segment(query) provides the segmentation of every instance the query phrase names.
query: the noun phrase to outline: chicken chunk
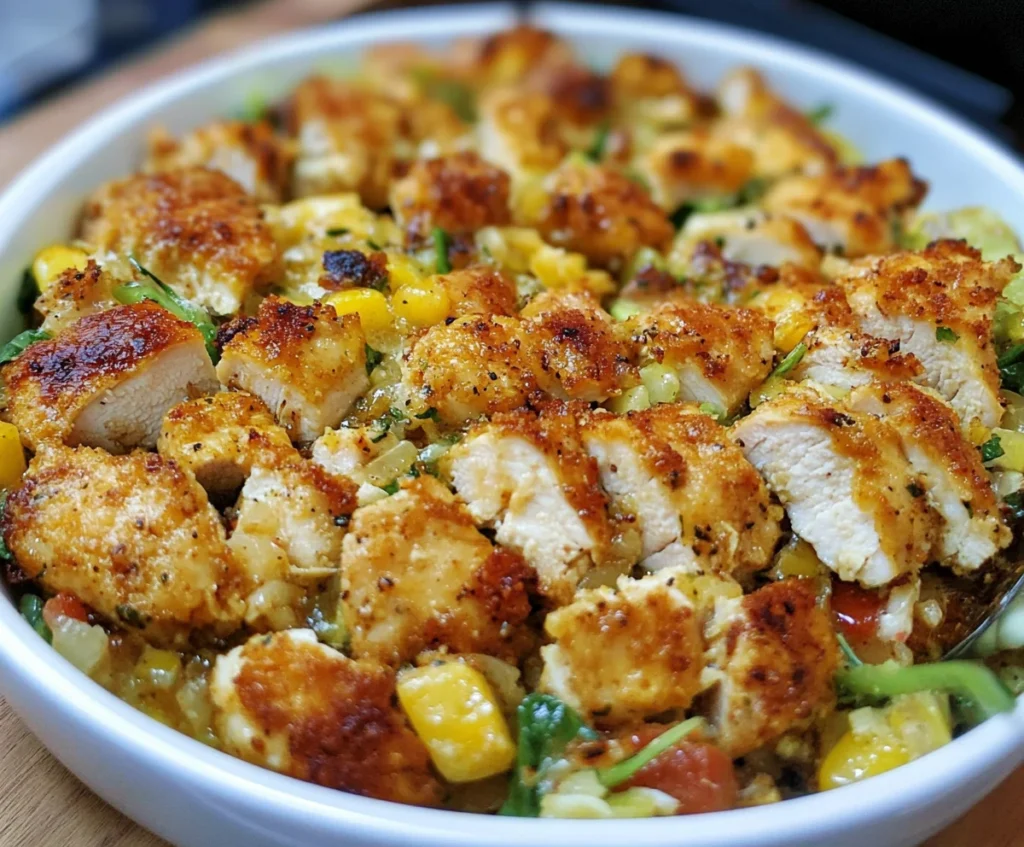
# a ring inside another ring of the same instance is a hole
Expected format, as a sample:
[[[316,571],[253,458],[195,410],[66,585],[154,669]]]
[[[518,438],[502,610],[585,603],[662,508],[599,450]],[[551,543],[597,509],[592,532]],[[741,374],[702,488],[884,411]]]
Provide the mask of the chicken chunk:
[[[121,304],[114,298],[114,290],[120,282],[108,271],[100,267],[94,259],[89,259],[84,270],[69,268],[62,272],[58,278],[39,295],[35,302],[35,309],[44,319],[40,328],[52,335],[59,333],[82,317],[111,309]]]
[[[538,376],[544,390],[554,396],[591,402],[601,402],[638,383],[639,378],[635,364],[635,353],[626,329],[601,308],[596,298],[586,293],[554,292],[547,291],[537,296],[523,310],[520,315],[526,319],[524,332],[535,339],[539,347],[541,372]]]
[[[817,176],[793,176],[779,180],[768,192],[762,201],[766,211],[788,215],[801,222],[818,245],[827,250],[849,257],[888,252],[897,247],[898,236],[907,218],[923,199],[928,186],[913,175],[905,159],[891,159],[870,167],[838,167]]]
[[[405,484],[395,495],[357,509],[343,545],[343,597],[345,621],[351,636],[352,655],[396,666],[413,660],[421,651],[445,648],[457,653],[485,653],[514,661],[531,640],[522,625],[530,612],[529,593],[537,578],[517,553],[496,547],[476,528],[469,512],[440,481],[425,475]]]
[[[191,472],[211,497],[221,499],[235,495],[241,488],[261,453],[268,451],[297,456],[286,431],[277,424],[267,408],[259,398],[243,392],[223,392],[184,402],[170,409],[164,419],[157,445],[159,454]]]
[[[806,338],[807,352],[790,373],[791,378],[797,380],[809,379],[820,384],[847,390],[870,383],[874,379],[885,381],[916,380],[924,371],[915,355],[901,353],[901,341],[883,339],[852,330],[835,327],[821,327]]]
[[[845,581],[858,581],[867,588],[883,585],[906,573],[915,573],[928,559],[936,537],[937,517],[924,498],[914,496],[923,485],[903,453],[898,435],[891,427],[873,416],[843,411],[815,392],[794,390],[762,404],[733,427],[731,435],[785,506],[795,533],[812,545],[819,559]]]
[[[176,139],[162,127],[150,132],[146,159],[143,168],[144,172],[153,173],[192,167],[203,167],[224,173],[258,201],[264,203],[280,203],[288,193],[292,160],[290,144],[276,134],[271,124],[264,120],[253,122],[225,120],[202,126]]]
[[[395,680],[392,672],[372,662],[356,661],[319,642],[312,630],[298,629],[267,636],[259,635],[217,659],[210,684],[216,733],[224,749],[248,761],[309,782],[370,797],[418,805],[439,805],[443,791],[430,766],[429,754],[394,703]]]
[[[181,295],[221,315],[235,314],[253,293],[265,289],[277,276],[281,267],[278,249],[255,201],[238,184],[220,172],[197,167],[136,176],[108,184],[95,193],[85,207],[81,237],[96,249],[132,257]]]
[[[772,502],[763,481],[720,425],[694,408],[667,403],[652,409],[619,417],[595,411],[583,428],[583,440],[588,452],[598,464],[602,485],[617,510],[634,517],[643,541],[641,565],[651,570],[680,566],[694,573],[707,569],[743,576],[770,565],[780,533],[781,508]]]
[[[702,688],[703,650],[701,618],[687,594],[676,587],[673,573],[668,571],[638,580],[620,577],[616,591],[608,587],[580,591],[572,603],[548,614],[544,628],[554,642],[540,649],[544,662],[539,688],[555,695],[578,711],[590,724],[621,725],[642,720],[671,710],[688,708]]]
[[[817,602],[814,580],[791,579],[767,585],[746,596],[718,601],[712,623],[704,630],[710,641],[705,655],[711,677],[719,677],[709,702],[707,714],[718,730],[717,743],[733,757],[741,756],[775,740],[788,731],[800,731],[831,710],[836,702],[832,679],[838,667],[839,652],[831,622],[825,610]]]
[[[707,256],[713,252],[708,245],[715,244],[723,260],[753,267],[767,266],[779,268],[787,263],[810,269],[817,270],[821,262],[821,250],[817,247],[805,228],[797,220],[781,215],[767,214],[760,210],[752,211],[736,211],[692,214],[686,221],[672,248],[669,262],[694,262],[697,255]]]
[[[999,506],[977,449],[963,438],[955,412],[946,404],[924,389],[906,382],[889,384],[874,383],[855,389],[848,401],[850,407],[858,411],[878,416],[894,428],[900,436],[904,452],[924,482],[923,495],[944,520],[937,553],[941,562],[963,571],[977,569],[1013,539],[1000,515]]]
[[[37,579],[47,591],[71,593],[111,624],[137,629],[142,637],[154,645],[182,647],[204,635],[226,637],[240,627],[248,583],[230,556],[220,518],[193,477],[173,463],[148,452],[114,457],[97,448],[47,448],[37,453],[19,487],[9,494],[2,523],[3,537],[19,570],[28,578]]]
[[[538,574],[540,593],[558,605],[569,602],[580,580],[594,564],[611,563],[613,529],[606,512],[607,500],[600,488],[597,466],[582,447],[577,421],[586,410],[573,404],[550,403],[538,414],[528,410],[495,414],[490,422],[478,424],[442,458],[442,466],[477,524],[494,529],[497,542],[521,553]]]
[[[684,203],[712,198],[730,199],[743,188],[752,176],[753,156],[747,148],[718,137],[703,128],[660,135],[641,159],[639,170],[649,183],[654,201],[665,210],[672,212]]]
[[[939,241],[919,252],[903,252],[855,264],[849,273],[838,280],[864,332],[883,338],[899,340],[902,352],[915,355],[925,370],[919,381],[940,393],[952,406],[966,429],[976,421],[988,428],[997,426],[1003,412],[999,396],[1000,379],[992,337],[992,325],[997,296],[1021,266],[1009,258],[996,262],[983,262],[979,252],[961,242]]]
[[[641,359],[665,364],[676,372],[680,381],[680,399],[712,403],[731,414],[741,407],[752,390],[763,382],[773,368],[774,352],[772,323],[757,312],[743,308],[727,308],[709,304],[692,303],[664,306],[650,314],[635,316],[628,324],[641,348]]]
[[[515,283],[505,274],[499,270],[487,265],[478,265],[432,277],[434,282],[446,292],[450,302],[450,316],[481,315],[488,317],[496,315],[512,315],[516,313],[517,301],[517,293]]]
[[[514,183],[520,183],[534,176],[552,171],[568,153],[568,145],[562,134],[554,100],[544,94],[515,88],[499,88],[485,94],[480,100],[477,130],[478,148],[482,156],[509,174]]]
[[[17,426],[26,446],[35,451],[45,443],[97,446],[115,454],[138,447],[155,448],[165,412],[176,404],[193,396],[215,392],[219,386],[201,334],[192,324],[180,320],[153,303],[143,302],[86,316],[53,339],[35,343],[16,359],[3,367],[2,376],[7,388],[6,419]]]
[[[366,370],[366,340],[357,314],[338,316],[332,307],[318,302],[308,306],[299,306],[272,295],[263,300],[255,317],[241,317],[222,328],[218,341],[222,349],[222,357],[217,367],[217,376],[226,387],[253,393],[266,404],[295,442],[311,442],[327,428],[337,426],[352,404],[370,386]]]
[[[460,65],[469,80],[482,89],[519,83],[532,74],[543,74],[552,69],[572,64],[575,60],[572,47],[552,32],[522,24],[492,34],[465,46],[468,50]]]
[[[455,426],[482,416],[515,409],[523,405],[539,388],[536,374],[540,373],[539,354],[532,339],[522,332],[522,322],[516,318],[468,315],[433,327],[413,342],[402,361],[403,382],[410,398],[410,411],[417,415],[433,407],[443,422]]]
[[[625,53],[618,59],[609,76],[611,95],[616,108],[624,117],[626,126],[649,126],[655,132],[685,126],[696,118],[700,110],[700,96],[687,83],[676,64],[660,57],[645,54]]]
[[[663,210],[657,206],[642,187],[617,171],[597,166],[568,162],[552,174],[544,184],[550,196],[537,222],[538,229],[550,243],[583,254],[594,265],[613,268],[618,267],[642,246],[661,249],[667,246],[673,237],[674,229]]]
[[[511,181],[505,172],[481,159],[476,153],[464,152],[445,157],[421,161],[413,164],[406,175],[392,184],[390,195],[390,206],[410,246],[419,246],[429,242],[433,228],[439,227],[454,236],[471,236],[477,230],[486,226],[502,226],[510,223],[509,197]]]

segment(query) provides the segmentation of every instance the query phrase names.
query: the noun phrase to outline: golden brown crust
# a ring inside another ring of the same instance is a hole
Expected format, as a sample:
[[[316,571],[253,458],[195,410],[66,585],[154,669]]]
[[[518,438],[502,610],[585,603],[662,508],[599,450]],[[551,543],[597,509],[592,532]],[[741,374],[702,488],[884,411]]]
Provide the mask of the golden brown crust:
[[[467,75],[474,84],[489,87],[519,82],[530,75],[543,73],[550,69],[570,64],[573,60],[573,52],[569,45],[551,32],[526,25],[517,26],[488,36],[478,42],[467,68]]]
[[[113,625],[137,628],[144,639],[158,645],[181,647],[204,633],[226,637],[240,627],[247,582],[228,551],[221,520],[192,476],[172,462],[147,452],[115,457],[94,448],[48,448],[36,455],[20,487],[9,495],[2,525],[4,538],[19,568],[49,591],[72,593]]]
[[[476,314],[485,316],[502,315],[515,315],[518,297],[514,282],[503,272],[489,265],[475,265],[466,268],[435,276],[433,281],[445,290],[450,300],[450,316],[460,316]]]
[[[650,182],[654,199],[666,210],[673,211],[685,202],[706,197],[726,197],[736,194],[752,178],[754,158],[747,148],[716,136],[705,129],[695,129],[689,131],[664,134],[657,139],[645,157],[643,172]]]
[[[324,272],[317,281],[321,288],[330,291],[356,286],[381,289],[388,280],[388,265],[387,254],[382,251],[372,251],[367,253],[355,249],[325,250],[321,262]]]
[[[357,794],[418,805],[438,805],[443,790],[431,770],[427,751],[394,705],[394,674],[374,663],[353,661],[313,643],[299,642],[284,635],[252,638],[242,649],[240,670],[234,681],[239,703],[264,734],[286,735],[289,762],[285,772],[300,779]],[[260,737],[256,737],[247,757],[260,761]]]
[[[53,335],[63,330],[82,317],[116,307],[119,303],[112,294],[118,282],[109,272],[101,268],[93,259],[89,259],[84,270],[68,268],[40,294],[35,303],[35,310],[45,318],[41,328]]]

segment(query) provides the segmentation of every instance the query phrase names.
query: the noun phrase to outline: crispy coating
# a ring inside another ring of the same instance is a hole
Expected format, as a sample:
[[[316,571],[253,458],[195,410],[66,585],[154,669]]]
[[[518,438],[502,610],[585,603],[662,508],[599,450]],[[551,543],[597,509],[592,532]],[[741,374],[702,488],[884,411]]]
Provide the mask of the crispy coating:
[[[638,383],[639,378],[635,364],[636,354],[627,329],[620,323],[615,322],[592,295],[582,292],[547,292],[538,295],[520,313],[526,320],[523,332],[535,338],[540,351],[540,372],[538,378],[545,391],[557,397],[592,402],[601,402]]]
[[[506,316],[515,314],[517,305],[517,292],[514,282],[503,272],[489,265],[476,265],[435,276],[432,280],[447,293],[450,303],[450,316],[478,315],[487,316],[501,315]]]
[[[554,642],[540,649],[545,663],[538,688],[554,694],[578,711],[588,722],[613,727],[648,718],[670,710],[687,708],[702,688],[703,650],[701,618],[688,596],[674,585],[672,571],[639,579],[619,578],[617,591],[607,587],[579,592],[571,604],[547,614],[544,629]]]
[[[763,480],[718,423],[692,406],[665,404],[621,417],[596,411],[583,426],[583,442],[600,469],[601,484],[618,510],[634,517],[643,538],[641,565],[651,570],[680,566],[693,573],[709,569],[742,577],[769,565],[780,536],[781,508],[772,501]]]
[[[670,262],[686,261],[700,269],[700,265],[716,259],[758,269],[773,268],[780,270],[784,265],[791,264],[814,271],[818,270],[822,257],[821,252],[801,223],[785,215],[769,214],[759,211],[736,211],[690,215],[675,241],[670,256]]]
[[[814,580],[791,579],[768,585],[744,597],[719,602],[708,634],[710,639],[706,655],[709,667],[719,670],[719,683],[708,703],[708,715],[718,730],[718,745],[735,758],[772,742],[786,732],[804,729],[835,706],[833,678],[838,666],[839,652],[829,616],[817,603]]]
[[[553,33],[526,25],[518,25],[512,28],[492,34],[473,44],[466,68],[467,75],[474,84],[487,88],[517,83],[532,74],[543,74],[554,68],[562,67],[574,63],[573,51],[568,44]]]
[[[836,327],[822,326],[804,339],[807,345],[807,352],[789,375],[796,380],[809,379],[824,385],[848,389],[867,384],[874,379],[886,381],[914,380],[922,375],[923,367],[917,358],[911,354],[901,352],[901,342],[897,340],[883,339],[853,330]]]
[[[554,172],[546,182],[549,198],[536,226],[550,243],[585,255],[593,265],[608,267],[618,266],[642,246],[664,249],[673,237],[674,229],[663,210],[657,206],[643,188],[623,175],[608,168],[569,162]]]
[[[617,111],[622,115],[627,126],[647,125],[657,129],[667,129],[688,124],[698,116],[701,104],[699,96],[688,84],[676,64],[662,58],[647,54],[625,53],[618,59],[609,76],[611,95]]]
[[[593,127],[608,119],[612,108],[611,90],[609,80],[600,74],[580,65],[563,64],[537,70],[531,76],[532,86],[546,93],[554,103],[560,118],[567,126],[569,133],[574,128]]]
[[[496,542],[518,551],[538,573],[540,593],[557,605],[569,602],[578,582],[593,565],[612,562],[614,529],[607,514],[607,499],[600,487],[597,465],[583,449],[577,421],[586,413],[586,404],[545,403],[539,414],[528,410],[494,414],[490,421],[477,424],[443,458],[442,465],[476,523],[495,530]]]
[[[182,295],[221,315],[236,313],[251,294],[261,290],[274,281],[280,270],[278,249],[254,199],[225,174],[198,166],[150,174],[142,174],[106,184],[89,198],[84,211],[81,238],[96,249],[131,256]]]
[[[926,390],[906,382],[893,382],[888,384],[876,383],[857,388],[848,399],[851,408],[879,416],[898,431],[905,452],[912,465],[922,476],[928,502],[942,517],[944,523],[936,552],[941,562],[963,571],[976,569],[1012,541],[1012,534],[1002,521],[997,500],[977,449],[961,435],[959,419],[951,408]]]
[[[410,409],[416,415],[434,407],[443,422],[456,426],[482,416],[515,409],[525,404],[529,397],[538,391],[539,355],[533,340],[522,332],[522,322],[515,318],[468,315],[434,326],[414,341],[402,360],[403,381],[410,399]]]
[[[217,659],[210,688],[215,710],[215,729],[224,748],[243,759],[300,779],[356,794],[417,805],[439,805],[443,791],[430,767],[428,753],[394,703],[394,673],[374,663],[349,659],[343,654],[317,642],[312,630],[292,630],[269,636],[259,635]]]
[[[181,647],[206,635],[228,636],[240,626],[247,583],[228,551],[220,518],[193,477],[172,462],[148,452],[114,457],[97,448],[45,448],[33,459],[20,487],[9,494],[2,524],[4,540],[21,571],[40,582],[47,591],[72,593],[112,625],[131,627],[153,645]]]
[[[522,626],[530,611],[529,593],[537,579],[518,553],[494,546],[475,526],[470,514],[442,483],[426,475],[407,483],[395,495],[357,509],[343,545],[343,600],[346,625],[351,635],[352,655],[396,666],[413,660],[421,651],[446,648],[456,653],[484,653],[513,661],[531,640]]]
[[[768,191],[762,202],[767,211],[789,215],[802,223],[816,243],[825,249],[850,257],[889,252],[897,247],[898,237],[906,218],[922,200],[927,190],[927,184],[915,177],[905,159],[891,159],[869,167],[836,167],[819,175],[790,177],[780,180]]]
[[[813,546],[819,559],[847,582],[856,580],[868,588],[883,585],[906,573],[915,574],[928,559],[936,538],[938,519],[924,498],[914,495],[925,486],[904,455],[898,434],[888,424],[870,415],[845,411],[815,392],[794,390],[762,404],[732,427],[732,436],[786,508],[794,531]]]
[[[992,337],[992,324],[997,297],[1021,266],[1011,258],[985,263],[978,251],[961,242],[939,241],[918,252],[902,252],[854,264],[838,281],[863,330],[875,336],[901,341],[901,351],[918,357],[925,371],[920,381],[940,393],[951,404],[966,428],[976,419],[989,429],[997,425],[1003,411],[998,393],[1000,380]]]
[[[222,328],[218,340],[222,350],[222,357],[217,367],[217,376],[226,387],[250,392],[263,400],[295,442],[311,442],[329,427],[337,426],[354,401],[369,385],[366,369],[366,343],[358,315],[350,314],[339,317],[331,306],[316,302],[309,306],[299,306],[271,295],[263,300],[255,318],[237,318]]]
[[[88,315],[51,340],[37,342],[0,371],[7,389],[6,419],[17,426],[24,444],[34,451],[48,443],[97,446],[112,452],[125,452],[136,447],[154,448],[165,411],[189,397],[217,391],[216,377],[199,330],[156,305],[147,301]]]
[[[287,432],[277,424],[270,412],[259,398],[244,392],[221,392],[209,396],[183,402],[168,411],[163,422],[157,446],[160,455],[190,471],[211,497],[222,498],[236,494],[248,477],[255,462],[264,451],[281,452],[290,456],[295,452]]]
[[[640,172],[648,179],[654,201],[667,211],[673,211],[684,203],[707,198],[722,197],[726,198],[736,194],[751,178],[753,171],[753,156],[747,148],[712,134],[704,128],[660,135],[644,155]]]
[[[731,308],[699,303],[681,304],[660,307],[649,315],[639,315],[628,322],[644,359],[664,364],[677,372],[681,384],[680,399],[715,404],[731,414],[739,409],[751,391],[767,377],[772,368],[774,353],[772,323],[757,312],[744,308]]]
[[[109,271],[100,267],[94,259],[89,259],[85,269],[68,268],[36,298],[35,309],[44,319],[40,328],[53,335],[67,328],[80,318],[116,307],[119,303],[113,293],[119,282]]]
[[[552,170],[563,160],[569,149],[561,128],[556,106],[553,100],[543,93],[514,88],[499,88],[485,94],[480,100],[477,133],[478,148],[481,156],[504,170],[514,181]]]
[[[433,228],[439,227],[452,235],[471,235],[477,230],[486,226],[501,226],[510,223],[509,197],[511,181],[504,171],[483,161],[475,152],[463,152],[444,157],[420,161],[412,165],[407,174],[392,184],[390,195],[390,206],[410,246],[417,246],[429,241]]]
[[[162,127],[155,128],[149,133],[147,156],[142,168],[144,172],[153,173],[192,167],[204,167],[224,173],[260,202],[279,203],[286,197],[289,187],[293,154],[290,144],[276,134],[270,123],[264,120],[253,122],[226,120],[205,125],[176,138]]]

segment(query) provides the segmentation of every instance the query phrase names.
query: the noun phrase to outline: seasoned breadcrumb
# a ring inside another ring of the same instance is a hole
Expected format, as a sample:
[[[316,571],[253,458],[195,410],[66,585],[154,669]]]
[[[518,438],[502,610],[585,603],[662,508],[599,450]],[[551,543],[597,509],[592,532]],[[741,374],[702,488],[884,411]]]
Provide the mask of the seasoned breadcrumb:
[[[66,329],[80,318],[116,307],[119,303],[114,296],[114,289],[121,283],[108,270],[103,268],[93,259],[89,259],[85,269],[68,268],[42,292],[35,302],[35,311],[44,317],[40,329],[54,335]]]

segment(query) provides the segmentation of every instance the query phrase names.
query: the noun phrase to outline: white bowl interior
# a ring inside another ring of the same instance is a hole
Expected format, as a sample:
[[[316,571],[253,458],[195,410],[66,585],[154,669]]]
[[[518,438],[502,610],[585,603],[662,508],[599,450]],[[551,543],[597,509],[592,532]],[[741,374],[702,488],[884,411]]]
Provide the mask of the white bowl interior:
[[[52,652],[24,622],[6,596],[0,600],[0,665],[5,693],[66,762],[106,797],[167,836],[180,831],[181,821],[167,809],[142,807],[129,778],[116,790],[117,766],[80,760],[74,749],[83,739],[100,737],[135,767],[172,772],[200,810],[229,819],[237,834],[249,827],[244,807],[301,822],[294,841],[253,839],[254,844],[310,843],[301,833],[348,834],[351,843],[446,845],[512,844],[538,840],[569,845],[674,844],[711,845],[856,844],[846,836],[871,822],[897,827],[899,838],[885,843],[913,843],[955,816],[1024,758],[1024,704],[917,763],[841,791],[801,799],[776,807],[702,816],[684,821],[571,822],[501,819],[499,826],[473,816],[395,806],[300,783],[231,759],[156,724],[100,689]],[[379,41],[409,39],[440,46],[453,38],[486,33],[514,20],[510,5],[417,10],[371,16],[272,41],[212,62],[153,86],[99,116],[51,150],[12,185],[0,200],[0,339],[18,331],[20,319],[13,305],[22,269],[41,245],[66,238],[73,230],[83,196],[104,181],[129,173],[138,162],[147,128],[158,122],[177,132],[232,112],[253,92],[277,98],[313,69],[344,70],[365,46]],[[725,70],[738,64],[755,64],[797,105],[809,108],[826,101],[837,106],[832,125],[853,140],[871,160],[908,154],[916,172],[933,183],[927,205],[939,209],[971,204],[990,205],[1024,233],[1024,172],[1010,155],[940,109],[895,86],[837,60],[775,40],[715,25],[650,13],[540,3],[532,12],[533,21],[568,36],[597,66],[606,66],[624,48],[653,52],[678,62],[694,82],[710,88]],[[47,708],[63,714],[59,730],[43,715]],[[922,821],[921,808],[934,810]]]

